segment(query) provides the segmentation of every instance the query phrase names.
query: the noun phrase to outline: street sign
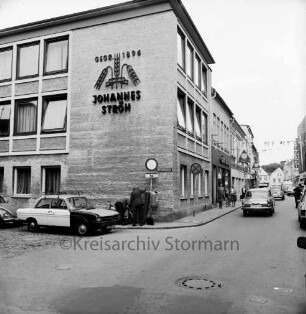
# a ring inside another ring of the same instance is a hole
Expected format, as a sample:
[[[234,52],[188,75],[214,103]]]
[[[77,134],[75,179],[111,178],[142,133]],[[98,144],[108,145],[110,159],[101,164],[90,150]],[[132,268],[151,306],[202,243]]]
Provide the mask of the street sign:
[[[158,163],[156,159],[154,158],[150,158],[146,160],[145,165],[147,169],[147,170],[152,171],[156,170],[158,166]]]
[[[149,178],[150,179],[154,178],[158,178],[158,173],[146,173],[145,176],[145,178]]]
[[[199,174],[202,170],[201,165],[197,163],[193,163],[191,166],[191,172],[194,174]]]

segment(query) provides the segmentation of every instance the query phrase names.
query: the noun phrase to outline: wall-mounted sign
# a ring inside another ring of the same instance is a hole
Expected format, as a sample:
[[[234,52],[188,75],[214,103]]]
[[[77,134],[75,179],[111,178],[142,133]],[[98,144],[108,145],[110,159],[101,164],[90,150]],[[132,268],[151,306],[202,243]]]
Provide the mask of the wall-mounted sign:
[[[147,169],[147,170],[151,171],[155,171],[157,169],[158,165],[158,163],[156,159],[154,158],[150,158],[146,160],[145,165]]]
[[[202,170],[202,169],[201,165],[197,163],[193,163],[191,166],[191,172],[194,174],[199,174]]]
[[[222,157],[222,159],[221,157],[219,161],[220,163],[221,164],[228,166],[229,166],[229,162],[226,158]]]
[[[150,179],[154,178],[158,178],[158,173],[146,173],[145,176],[145,178],[149,178]]]
[[[174,170],[171,168],[158,168],[158,172],[171,172]]]
[[[241,153],[241,154],[238,161],[242,163],[246,163],[246,164],[250,162],[250,159],[245,150]]]
[[[100,62],[113,61],[113,66],[109,65],[102,70],[94,86],[95,89],[100,90],[105,81],[105,88],[117,89],[129,84],[130,81],[135,87],[141,82],[133,67],[129,64],[125,62],[121,65],[121,58],[126,59],[142,55],[140,50],[131,52],[118,53],[113,56],[110,54],[94,58],[96,62]],[[102,107],[102,114],[113,113],[117,114],[131,111],[131,105],[130,101],[136,101],[141,99],[141,90],[133,90],[122,92],[101,94],[97,95],[93,95],[93,104],[102,103],[106,103]]]

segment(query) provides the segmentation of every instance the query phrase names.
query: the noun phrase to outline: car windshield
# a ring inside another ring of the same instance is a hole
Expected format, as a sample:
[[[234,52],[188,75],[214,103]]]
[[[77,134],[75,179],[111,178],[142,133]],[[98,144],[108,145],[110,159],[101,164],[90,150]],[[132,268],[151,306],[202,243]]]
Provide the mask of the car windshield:
[[[246,197],[249,198],[267,198],[267,191],[263,190],[251,190],[247,192]]]
[[[271,191],[273,192],[277,192],[281,191],[281,187],[271,187]]]
[[[72,198],[68,198],[67,200],[70,205],[70,207],[74,210],[84,210],[84,209],[88,210],[90,209],[94,209],[94,207],[90,201],[85,197],[70,197]]]

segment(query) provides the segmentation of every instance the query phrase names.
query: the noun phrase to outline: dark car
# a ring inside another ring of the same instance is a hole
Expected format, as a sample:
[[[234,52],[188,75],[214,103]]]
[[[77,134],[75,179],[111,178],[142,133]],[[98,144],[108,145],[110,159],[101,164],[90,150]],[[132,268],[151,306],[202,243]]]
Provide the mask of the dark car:
[[[288,187],[286,194],[287,192],[287,196],[291,196],[294,195],[294,187]]]
[[[282,186],[273,185],[275,186],[271,186],[271,190],[272,196],[275,198],[273,199],[279,198],[277,199],[285,200],[285,194],[282,188]]]
[[[119,213],[114,210],[98,208],[95,208],[87,198],[83,196],[76,196],[61,195],[57,196],[47,196],[40,198],[34,207],[28,208],[21,208],[17,210],[17,215],[20,220],[27,223],[29,231],[33,232],[37,230],[39,226],[47,226],[70,227],[80,236],[86,235],[90,231],[99,230],[106,231],[118,223],[119,219]]]
[[[0,228],[4,228],[5,226],[18,224],[19,221],[17,217],[17,208],[13,206],[8,204],[3,197],[4,196],[0,196]]]
[[[299,248],[306,249],[306,237],[299,237],[297,240],[297,245]],[[306,274],[304,275],[305,281],[305,293],[306,291]]]
[[[242,205],[243,215],[245,216],[250,213],[260,212],[261,213],[265,213],[271,216],[273,215],[275,208],[275,202],[270,190],[266,188],[255,188],[247,191],[246,194],[245,198]]]

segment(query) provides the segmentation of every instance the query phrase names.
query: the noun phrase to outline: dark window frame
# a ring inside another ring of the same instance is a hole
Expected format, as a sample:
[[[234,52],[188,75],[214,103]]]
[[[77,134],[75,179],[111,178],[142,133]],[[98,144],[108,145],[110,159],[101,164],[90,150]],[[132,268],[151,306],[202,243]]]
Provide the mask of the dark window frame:
[[[9,51],[10,49],[11,53],[11,77],[6,79],[0,79],[0,83],[7,82],[8,82],[12,81],[13,71],[13,67],[12,69],[13,63],[13,46],[8,46],[10,47],[0,48],[0,53],[2,52]]]
[[[185,127],[181,126],[178,122],[177,120],[177,128],[182,131],[185,132],[186,132],[187,128],[186,130],[186,94],[182,91],[179,89],[178,88],[177,96],[177,100],[183,100],[183,108],[184,112],[183,113],[184,117]]]
[[[0,137],[8,137],[10,136],[10,132],[11,118],[11,114],[10,116],[8,126],[8,132],[9,133],[5,134],[0,133]],[[0,106],[7,106],[5,105],[11,106],[11,101],[0,101]]]
[[[187,39],[187,44],[186,46],[188,50],[189,48],[190,54],[190,61],[189,59],[190,65],[190,72],[192,73],[187,73],[187,64],[186,66],[186,70],[185,68],[187,76],[194,82],[194,63],[195,65],[194,58],[194,49],[189,41]],[[187,56],[187,53],[186,54]]]
[[[177,31],[177,36],[179,36],[181,37],[181,41],[182,57],[182,66],[177,59],[177,63],[181,69],[185,72],[186,68],[186,37],[180,28],[178,26]],[[182,46],[182,41],[184,44],[184,46]]]
[[[30,42],[28,43],[17,45],[17,53],[16,72],[16,80],[21,80],[30,78],[34,78],[39,76],[40,55],[41,51],[40,46],[40,41],[33,41],[35,42]],[[37,74],[34,74],[22,76],[19,75],[20,65],[20,52],[21,48],[24,48],[32,46],[36,46],[37,44],[38,48],[38,65]]]
[[[37,129],[38,111],[38,98],[36,97],[32,97],[34,98],[29,98],[15,99],[14,110],[14,130],[13,135],[16,136],[22,136],[33,135],[37,134]],[[21,132],[23,133],[17,132],[17,117],[18,119],[17,110],[17,105],[19,101],[27,101],[25,100],[31,101],[35,100],[37,102],[36,109],[36,118],[35,116],[36,122],[36,130],[31,132]]]
[[[13,175],[15,176],[15,173],[17,177],[16,180],[17,180],[16,183],[17,184],[16,189],[16,194],[14,195],[31,195],[32,176],[32,171],[31,166],[17,166],[13,168]],[[18,193],[18,184],[19,170],[29,170],[29,177],[30,175],[29,182],[29,192],[27,193]],[[13,185],[14,183],[15,185],[15,177],[14,176]],[[14,185],[13,191],[15,191],[15,187]]]
[[[68,99],[67,94],[59,94],[57,95],[53,95],[43,96],[42,98],[42,102],[41,121],[41,134],[61,133],[63,133],[67,132],[67,115]],[[44,130],[43,129],[43,125],[45,117],[45,111],[47,107],[47,103],[51,100],[66,100],[66,111],[65,122],[64,127],[60,129]]]
[[[44,191],[45,195],[54,195],[60,193],[61,177],[61,166],[59,165],[53,165],[51,166],[42,166],[41,170],[41,174],[42,174],[44,170],[45,179],[44,177],[44,182],[40,182],[43,184],[44,184]],[[56,191],[55,191],[51,193],[47,193],[47,171],[49,170],[58,170],[59,172],[59,184],[57,193]],[[42,181],[42,176],[41,179]]]
[[[44,44],[44,51],[43,70],[43,75],[45,76],[56,75],[54,74],[68,73],[69,63],[69,36],[67,35],[64,36],[51,38],[45,39]],[[67,52],[66,69],[51,71],[46,71],[47,62],[48,54],[48,44],[51,43],[62,41],[65,41],[63,40],[67,40]]]

